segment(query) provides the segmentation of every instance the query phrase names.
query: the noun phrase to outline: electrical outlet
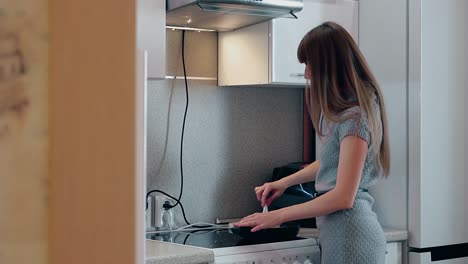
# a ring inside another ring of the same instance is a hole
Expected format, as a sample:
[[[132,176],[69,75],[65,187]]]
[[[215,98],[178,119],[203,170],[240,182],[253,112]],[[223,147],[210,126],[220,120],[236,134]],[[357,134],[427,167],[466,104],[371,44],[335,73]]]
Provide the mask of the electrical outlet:
[[[167,204],[171,205],[175,204],[175,201],[165,196],[161,195],[157,195],[155,196],[154,205],[154,221],[153,226],[157,228],[163,228],[167,226],[174,226],[174,221],[173,210],[171,209],[165,209],[163,204]]]
[[[168,230],[172,230],[175,224],[174,221],[174,211],[170,206],[169,209],[167,205],[171,206],[173,204],[169,201],[165,201],[164,204],[164,211],[162,215],[163,229]]]

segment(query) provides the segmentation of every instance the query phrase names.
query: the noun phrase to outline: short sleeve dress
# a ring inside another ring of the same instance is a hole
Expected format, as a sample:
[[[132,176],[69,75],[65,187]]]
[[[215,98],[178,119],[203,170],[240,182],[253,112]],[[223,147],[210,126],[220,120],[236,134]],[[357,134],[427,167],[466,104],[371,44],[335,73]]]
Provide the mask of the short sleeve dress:
[[[320,231],[320,241],[322,252],[322,264],[381,264],[385,263],[386,242],[382,228],[372,208],[374,201],[373,197],[366,191],[358,191],[352,209],[343,210],[317,218],[317,225]],[[316,180],[315,187],[318,193],[329,191],[334,188],[336,184],[337,172],[341,142],[346,136],[353,135],[361,137],[368,143],[368,152],[362,173],[359,189],[364,190],[376,183],[383,173],[371,153],[372,140],[366,115],[362,113],[361,108],[357,106],[348,109],[342,113],[350,118],[340,123],[327,122],[323,117],[320,123],[324,136],[320,137],[319,146],[319,154],[320,166]],[[379,107],[375,107],[377,112]]]

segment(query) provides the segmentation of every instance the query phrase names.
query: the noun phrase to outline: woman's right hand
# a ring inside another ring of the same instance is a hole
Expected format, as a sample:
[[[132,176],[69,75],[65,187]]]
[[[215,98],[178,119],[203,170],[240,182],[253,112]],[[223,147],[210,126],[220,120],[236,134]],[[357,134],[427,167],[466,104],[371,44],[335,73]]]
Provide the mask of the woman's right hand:
[[[281,196],[284,192],[288,186],[279,180],[280,181],[270,182],[266,183],[261,186],[257,187],[255,187],[255,191],[257,199],[261,202],[262,207],[270,205],[272,201]]]

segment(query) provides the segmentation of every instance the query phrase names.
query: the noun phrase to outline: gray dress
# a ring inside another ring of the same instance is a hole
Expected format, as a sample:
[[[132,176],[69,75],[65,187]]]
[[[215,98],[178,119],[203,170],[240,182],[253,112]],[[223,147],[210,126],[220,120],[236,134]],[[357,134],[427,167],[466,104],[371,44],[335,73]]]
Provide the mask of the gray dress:
[[[383,231],[372,208],[374,198],[367,192],[358,191],[352,209],[343,210],[317,218],[317,225],[320,231],[320,241],[322,252],[322,264],[381,264],[385,263],[386,243]],[[322,119],[321,124],[325,135],[320,138],[319,153],[320,166],[317,176],[315,185],[317,192],[325,192],[335,188],[340,148],[340,143],[347,135],[357,135],[368,142],[368,152],[365,162],[359,187],[361,189],[366,189],[374,184],[382,175],[380,167],[376,164],[370,148],[372,144],[366,116],[360,114],[360,107],[353,107],[341,114],[353,116],[342,123],[331,123]]]

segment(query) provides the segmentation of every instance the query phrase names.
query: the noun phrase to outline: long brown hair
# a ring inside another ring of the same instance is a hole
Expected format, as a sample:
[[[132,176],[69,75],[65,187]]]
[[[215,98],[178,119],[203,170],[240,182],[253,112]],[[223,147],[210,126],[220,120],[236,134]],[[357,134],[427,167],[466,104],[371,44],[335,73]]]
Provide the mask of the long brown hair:
[[[352,117],[339,115],[345,110],[358,105],[367,117],[372,143],[372,152],[376,157],[386,177],[390,171],[390,155],[387,128],[387,121],[384,102],[380,87],[356,44],[349,33],[341,26],[332,22],[326,22],[308,32],[303,38],[299,45],[297,54],[299,62],[307,64],[311,72],[311,80],[306,89],[306,99],[313,126],[319,135],[323,137],[323,132],[319,124],[321,112],[325,119],[339,123]],[[376,102],[381,111],[376,111]]]

